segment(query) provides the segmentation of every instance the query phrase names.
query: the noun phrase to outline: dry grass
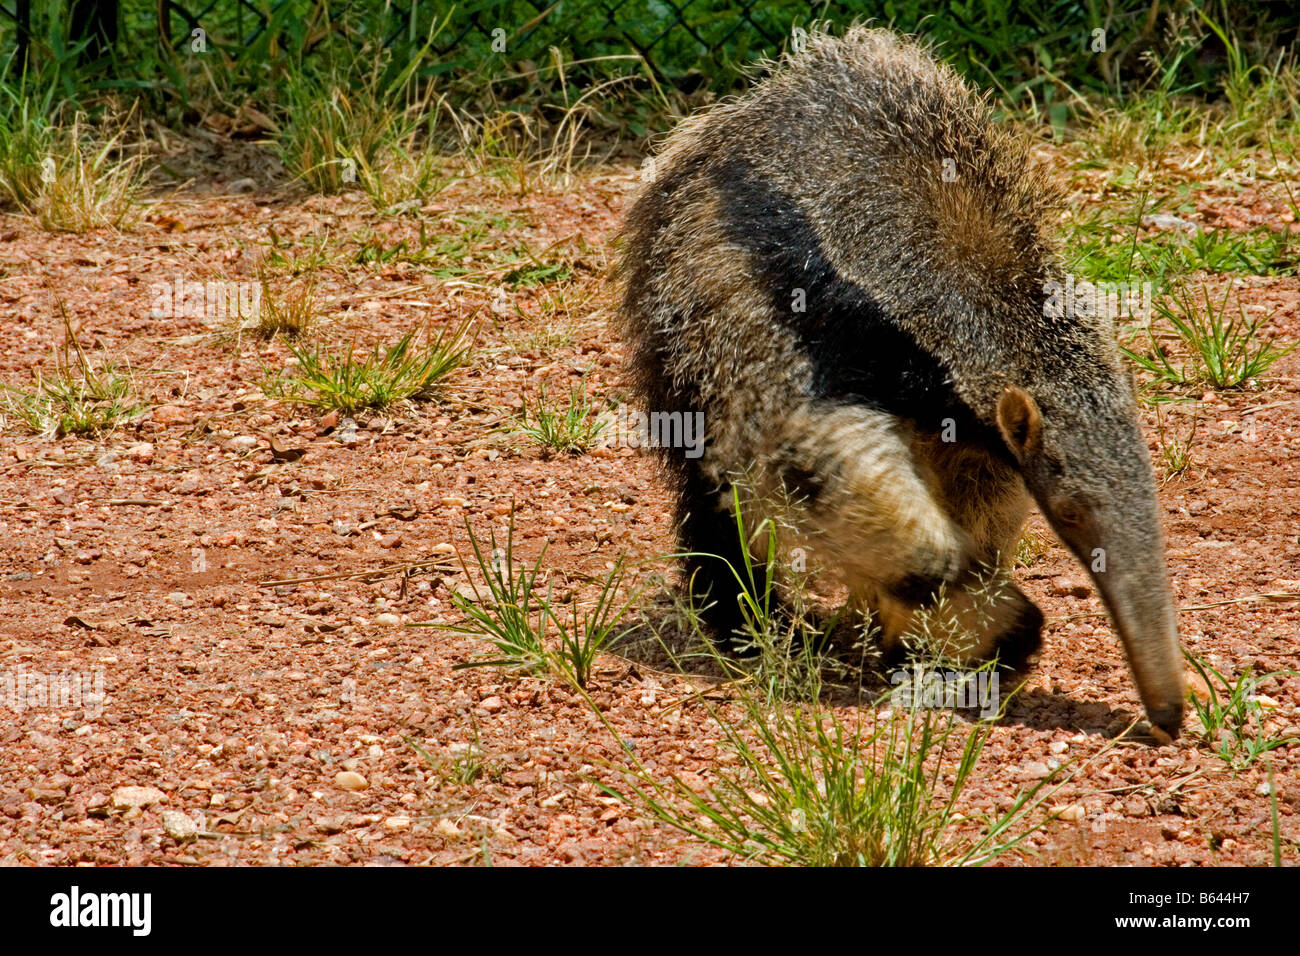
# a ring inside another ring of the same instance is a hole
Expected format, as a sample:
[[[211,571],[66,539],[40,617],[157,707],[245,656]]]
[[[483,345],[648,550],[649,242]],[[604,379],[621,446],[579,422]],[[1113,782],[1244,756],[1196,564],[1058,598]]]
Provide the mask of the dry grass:
[[[259,313],[256,321],[251,321],[251,330],[257,337],[268,340],[278,336],[293,340],[305,338],[315,326],[319,313],[315,295],[316,277],[314,272],[309,272],[276,288],[265,273],[261,277],[261,296]]]
[[[41,187],[24,206],[44,228],[53,232],[84,233],[97,228],[127,229],[138,219],[141,210],[139,199],[144,161],[143,156],[126,145],[126,128],[124,124],[108,136],[97,136],[87,127],[85,117],[79,114],[65,131],[55,131],[50,155],[41,161]]]

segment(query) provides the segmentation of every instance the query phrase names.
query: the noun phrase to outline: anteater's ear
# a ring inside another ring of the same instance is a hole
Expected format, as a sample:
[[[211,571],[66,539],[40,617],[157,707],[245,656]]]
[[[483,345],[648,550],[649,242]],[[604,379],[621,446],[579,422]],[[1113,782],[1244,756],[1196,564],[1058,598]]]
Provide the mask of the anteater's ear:
[[[1042,445],[1042,417],[1039,407],[1033,397],[1022,388],[1013,385],[1006,387],[999,398],[996,413],[998,427],[1009,448],[1022,461],[1038,452]]]

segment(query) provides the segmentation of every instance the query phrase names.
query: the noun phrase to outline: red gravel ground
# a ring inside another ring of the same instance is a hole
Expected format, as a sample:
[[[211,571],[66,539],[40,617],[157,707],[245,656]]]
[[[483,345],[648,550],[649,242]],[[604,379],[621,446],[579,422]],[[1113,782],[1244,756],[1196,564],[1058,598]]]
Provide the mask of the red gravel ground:
[[[0,220],[0,383],[27,389],[65,337],[60,302],[87,353],[128,365],[148,413],[98,440],[38,438],[9,417],[0,437],[0,675],[102,677],[103,707],[0,701],[0,862],[12,864],[581,864],[726,862],[725,855],[644,819],[589,780],[610,778],[620,750],[586,702],[558,683],[482,669],[452,671],[479,649],[473,639],[407,623],[457,621],[450,595],[468,586],[453,553],[467,548],[466,526],[503,533],[512,507],[519,553],[531,562],[543,546],[559,585],[580,590],[625,552],[637,560],[673,550],[666,497],[651,459],[627,448],[551,457],[500,426],[544,381],[553,396],[582,381],[601,399],[625,387],[605,277],[610,241],[636,181],[628,168],[598,170],[570,189],[512,194],[486,180],[454,186],[417,215],[381,218],[362,197],[195,193],[155,201],[134,231],[52,236],[20,216]],[[1051,619],[1041,660],[991,739],[962,805],[967,814],[1005,806],[1059,761],[1086,764],[1051,802],[1069,809],[1002,862],[1030,864],[1268,864],[1273,845],[1264,761],[1235,772],[1190,732],[1168,747],[1110,739],[1141,711],[1122,653],[1087,578],[1049,534],[1042,553],[1018,577]],[[1191,468],[1161,486],[1183,645],[1230,676],[1296,667],[1300,602],[1300,351],[1277,363],[1258,390],[1204,395]],[[411,327],[453,328],[476,315],[475,355],[438,400],[358,416],[355,438],[319,415],[266,400],[257,386],[265,368],[285,368],[286,345],[224,335],[221,319],[150,317],[154,283],[216,277],[252,281],[273,237],[299,251],[323,237],[338,256],[317,274],[323,341],[391,341]],[[609,655],[598,665],[592,697],[653,773],[710,780],[722,735],[695,693],[708,683]],[[427,264],[357,264],[356,235],[372,230],[386,244],[454,234],[475,210],[508,217],[471,251],[472,274],[443,280]],[[1269,731],[1290,741],[1272,753],[1284,858],[1295,863],[1300,834],[1300,680],[1288,676],[1265,684]],[[1275,315],[1269,328],[1288,343],[1300,339],[1300,278],[1243,279],[1241,301]],[[1284,208],[1276,194],[1253,188],[1231,200],[1206,189],[1195,217],[1211,224],[1273,222]],[[500,255],[521,244],[574,270],[564,284],[509,291]],[[342,577],[438,558],[445,562],[375,580]],[[1153,450],[1158,450],[1154,414],[1143,410]],[[1186,405],[1164,413],[1183,430]]]

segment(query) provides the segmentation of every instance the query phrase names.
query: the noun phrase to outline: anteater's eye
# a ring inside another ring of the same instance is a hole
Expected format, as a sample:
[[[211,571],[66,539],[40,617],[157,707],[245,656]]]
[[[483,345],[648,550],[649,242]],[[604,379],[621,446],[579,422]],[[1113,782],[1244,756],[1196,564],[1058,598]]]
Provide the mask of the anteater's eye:
[[[1082,504],[1072,499],[1060,499],[1054,508],[1055,516],[1060,524],[1071,527],[1078,527],[1084,524],[1086,517],[1086,511]]]

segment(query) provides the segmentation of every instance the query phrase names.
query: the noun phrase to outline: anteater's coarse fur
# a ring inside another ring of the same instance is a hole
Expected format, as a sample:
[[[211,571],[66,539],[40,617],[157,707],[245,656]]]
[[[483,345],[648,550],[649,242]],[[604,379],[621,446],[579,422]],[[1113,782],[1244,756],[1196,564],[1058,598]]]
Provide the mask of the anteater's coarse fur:
[[[748,527],[772,517],[787,547],[796,543],[877,613],[889,648],[937,601],[957,619],[968,639],[950,652],[1017,663],[1038,647],[1042,614],[1009,580],[1006,567],[1031,503],[1036,502],[1061,538],[1090,570],[1117,626],[1152,724],[1177,734],[1182,712],[1182,670],[1149,458],[1138,427],[1131,378],[1121,363],[1109,318],[1045,309],[1047,284],[1064,278],[1048,237],[1054,192],[1029,164],[1025,142],[991,120],[987,102],[917,44],[883,30],[854,27],[841,38],[817,33],[744,96],[684,121],[652,163],[653,174],[629,214],[623,240],[621,315],[641,396],[650,412],[704,413],[706,444],[701,458],[665,448],[683,550],[719,556],[739,567],[741,550],[732,508],[741,487]],[[689,558],[686,571],[711,600],[710,624],[724,640],[740,625],[735,577],[720,559]]]

